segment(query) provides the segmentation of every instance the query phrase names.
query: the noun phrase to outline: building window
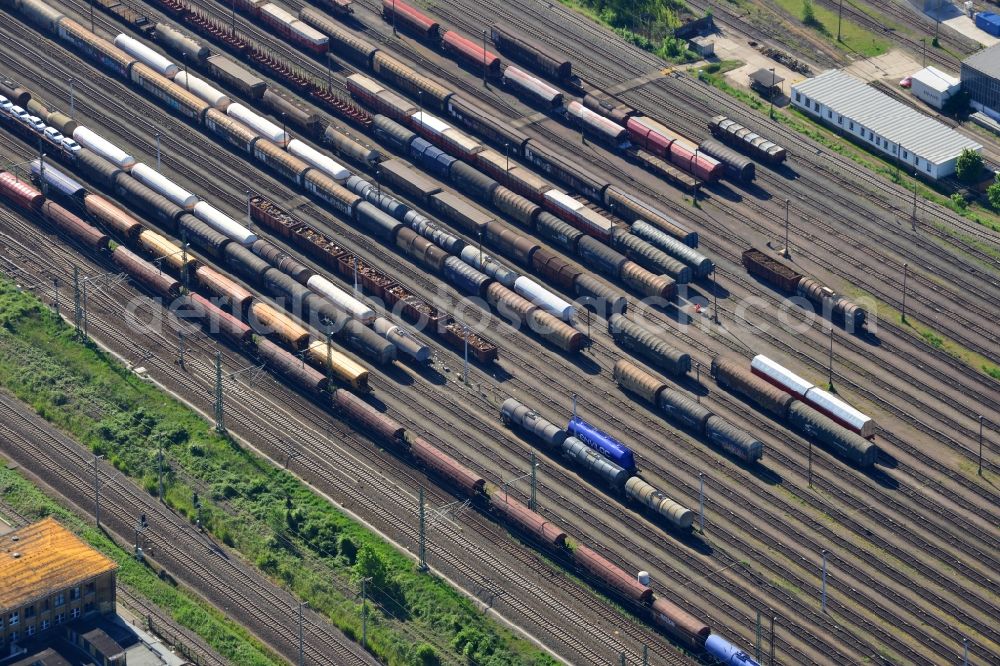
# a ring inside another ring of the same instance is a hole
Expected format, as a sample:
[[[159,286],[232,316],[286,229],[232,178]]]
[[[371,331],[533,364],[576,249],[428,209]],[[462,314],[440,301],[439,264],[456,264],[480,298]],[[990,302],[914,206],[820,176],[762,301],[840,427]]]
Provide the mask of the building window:
[[[62,591],[56,595],[55,602],[55,606],[57,607],[61,606],[65,604],[65,595]]]
[[[34,635],[35,633],[35,624],[31,624],[26,626],[26,636],[30,637]]]
[[[75,619],[79,618],[81,614],[81,611],[79,607],[74,607],[71,611],[71,616],[74,620]]]
[[[893,147],[892,145],[892,151],[894,155],[896,155],[898,151],[898,147],[894,145]]]
[[[88,582],[85,587],[85,594],[88,595],[96,593],[96,584],[93,582]]]
[[[855,126],[853,121],[849,121],[849,129],[854,132]]]
[[[87,602],[84,606],[84,613],[88,614],[94,611],[96,607],[94,602]]]
[[[8,619],[8,624],[12,627],[18,625],[20,617],[18,611],[14,611],[9,614]]]
[[[8,636],[10,641],[13,642],[17,641],[19,638],[19,633],[16,631],[11,631]]]
[[[70,590],[70,597],[71,601],[78,600],[81,595],[81,588],[78,586],[75,587]]]
[[[930,162],[928,162],[930,161],[926,162],[926,170],[929,174],[932,170],[932,166]]]
[[[50,628],[51,624],[50,620],[44,618],[41,622],[41,629],[42,631],[46,630]]]
[[[832,119],[833,115],[832,113],[832,109],[827,108],[827,114],[828,118]]]
[[[904,149],[902,152],[902,156],[904,159],[908,159],[908,154],[906,150]]]
[[[838,124],[842,126],[843,124],[843,116],[839,114],[838,115]]]
[[[814,107],[814,110],[819,113],[820,107],[819,103],[814,101],[813,103]]]
[[[36,613],[35,607],[33,605],[24,608],[24,618],[27,619],[35,617]]]
[[[57,613],[54,620],[55,625],[59,625],[63,623],[65,621],[66,617],[65,613]]]
[[[795,94],[795,101],[797,102],[801,102],[801,96],[800,92],[796,91],[794,94]]]

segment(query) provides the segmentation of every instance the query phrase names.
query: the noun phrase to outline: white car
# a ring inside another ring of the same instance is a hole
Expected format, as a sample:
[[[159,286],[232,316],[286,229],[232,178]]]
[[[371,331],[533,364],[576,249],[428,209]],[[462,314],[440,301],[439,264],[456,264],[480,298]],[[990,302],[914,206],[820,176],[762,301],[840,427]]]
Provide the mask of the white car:
[[[52,127],[45,127],[43,133],[46,139],[53,143],[57,145],[61,144],[64,138],[64,137],[56,128]]]
[[[0,95],[0,110],[9,115],[13,106],[9,99],[4,96]]]
[[[29,115],[22,107],[14,105],[10,110],[11,115],[17,120],[23,123],[27,124],[27,120]]]
[[[81,150],[81,146],[73,139],[68,137],[63,137],[62,142],[62,146],[65,151],[71,154],[75,154]]]
[[[27,121],[28,126],[34,131],[39,134],[42,134],[46,128],[45,123],[37,116],[29,115]]]

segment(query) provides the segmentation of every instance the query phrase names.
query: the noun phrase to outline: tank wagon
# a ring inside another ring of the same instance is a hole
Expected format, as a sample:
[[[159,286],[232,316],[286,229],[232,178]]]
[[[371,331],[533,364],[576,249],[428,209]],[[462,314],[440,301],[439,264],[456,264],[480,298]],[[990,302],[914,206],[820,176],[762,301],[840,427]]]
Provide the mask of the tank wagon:
[[[820,310],[823,317],[840,320],[853,329],[862,330],[867,320],[867,311],[853,302],[821,284],[813,278],[808,278],[780,261],[755,248],[749,248],[742,253],[741,261],[751,275],[778,288],[786,294],[794,294],[804,297]]]
[[[615,364],[613,373],[616,382],[623,390],[638,396],[666,413],[670,420],[705,438],[726,453],[748,464],[752,464],[763,458],[764,448],[761,441],[736,427],[680,392],[668,387],[666,383],[629,361],[620,358]]]
[[[772,165],[778,165],[787,159],[787,151],[780,146],[762,137],[736,122],[720,114],[709,120],[708,127],[716,138],[762,162]]]
[[[607,433],[578,417],[573,417],[566,426],[567,433],[577,438],[589,447],[617,464],[630,473],[635,472],[636,466],[634,455],[631,449]]]

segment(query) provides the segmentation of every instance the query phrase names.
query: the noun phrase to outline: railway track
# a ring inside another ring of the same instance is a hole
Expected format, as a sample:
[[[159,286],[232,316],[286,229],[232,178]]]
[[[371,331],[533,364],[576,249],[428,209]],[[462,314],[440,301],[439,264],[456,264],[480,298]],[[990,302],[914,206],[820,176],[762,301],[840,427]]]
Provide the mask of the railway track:
[[[87,91],[82,87],[77,89],[92,94],[97,98],[102,99],[105,104],[112,104],[112,98],[99,91]],[[144,143],[141,136],[137,136],[134,132],[128,132],[127,136],[131,142],[137,145],[143,145]],[[125,113],[128,109],[127,105],[117,102],[119,108],[112,106],[106,108],[115,108],[116,113],[118,112]],[[294,431],[303,427],[300,422],[295,424],[288,424],[288,430]],[[518,571],[512,568],[508,570],[511,576],[517,575]],[[220,189],[214,192],[221,196],[225,196],[225,192]],[[263,408],[273,410],[273,405],[262,405]],[[584,623],[581,617],[579,622]],[[525,606],[526,613],[529,608]],[[239,189],[242,190],[241,183]],[[219,171],[225,171],[221,169]],[[415,539],[415,535],[412,535]],[[188,173],[193,173],[189,171]]]
[[[144,541],[152,547],[155,559],[175,565],[169,569],[173,575],[191,583],[197,580],[196,591],[221,605],[245,626],[252,626],[268,644],[288,657],[296,653],[292,611],[297,605],[288,593],[279,594],[262,576],[249,573],[238,560],[225,554],[222,548],[196,532],[189,523],[136,487],[132,481],[123,477],[107,464],[98,464],[99,475],[104,477],[101,487],[103,523],[127,542],[140,512],[145,514],[153,528],[144,533]],[[7,454],[24,463],[26,454],[30,453],[30,465],[50,485],[80,506],[85,506],[93,491],[93,458],[82,447],[54,435],[41,425],[19,414],[20,407],[5,396],[0,396],[0,404],[4,404],[6,413],[21,420],[17,425],[0,424]],[[341,636],[336,639],[332,630],[311,619],[307,625],[310,638],[305,648],[311,662],[322,663],[331,656],[348,664],[372,664],[377,663]],[[286,632],[277,631],[281,616],[274,613],[279,608],[288,608]],[[255,615],[267,621],[261,623],[250,620]],[[205,566],[206,559],[215,562],[217,567]]]
[[[799,204],[795,212],[803,223],[794,224],[796,240],[805,238],[838,258],[838,263],[824,262],[847,282],[860,283],[868,291],[899,308],[898,280],[902,273],[902,261],[895,256],[908,257],[909,253],[882,224],[872,225],[861,222],[871,217],[870,209],[829,190],[823,178],[813,178],[808,171],[796,175],[794,182],[765,168],[760,173],[774,189],[798,201],[813,203],[816,211],[844,210],[844,217],[859,221],[848,232],[830,222],[829,215],[812,215]],[[910,238],[920,248],[922,265],[932,259],[935,270],[957,286],[942,300],[940,276],[933,280],[915,271],[912,278],[927,288],[936,299],[915,291],[912,298],[925,305],[927,316],[952,337],[989,358],[999,360],[1000,339],[990,319],[979,314],[982,302],[989,304],[995,313],[1000,313],[1000,280],[945,252],[937,243],[926,241],[914,233]],[[640,107],[669,109],[671,118],[680,118],[689,136],[702,136],[706,133],[704,119],[719,112],[706,104],[696,89],[705,87],[686,75],[678,73],[673,76],[688,90],[680,96],[655,95],[647,88],[637,88],[622,96],[640,98]],[[608,81],[619,79],[621,73],[608,67],[608,62],[620,62],[620,53],[602,46],[613,39],[594,25],[587,32],[587,40],[583,41],[548,12],[533,9],[533,17],[555,33],[574,36],[576,44],[587,43],[602,56],[596,58],[578,46],[568,50]],[[848,255],[814,234],[817,227],[870,256],[871,279],[833,268],[839,265],[856,265],[857,255]],[[467,16],[478,10],[462,0],[453,1],[464,10],[460,15],[438,6],[438,13],[458,23],[469,23]],[[781,212],[768,209],[750,196],[743,196],[741,202],[755,209],[763,220],[778,220]],[[966,242],[961,250],[1000,270],[1000,261]],[[735,219],[744,219],[721,195],[706,200]],[[857,195],[858,201],[867,199],[868,191],[850,179],[840,178],[842,185]],[[802,155],[812,151],[801,137],[789,131],[787,138],[802,147]],[[924,230],[941,241],[955,242],[946,234],[930,226]],[[706,225],[706,217],[689,210],[677,210],[684,217],[694,216]],[[869,185],[878,180],[873,174],[857,171]],[[508,22],[517,21],[508,8],[498,12]],[[891,261],[892,273],[887,272],[885,248],[893,253]],[[830,180],[839,180],[832,170],[823,169],[823,175]],[[880,206],[892,213],[903,213],[887,202]],[[870,243],[856,243],[859,231],[870,239]],[[690,105],[679,103],[679,99],[696,104],[699,113],[693,113]],[[735,111],[738,103],[728,99],[727,111]],[[886,292],[883,284],[893,284],[893,292]],[[808,187],[790,186],[799,179]],[[971,292],[980,295],[979,301],[969,298]],[[492,20],[479,9],[483,21]],[[949,307],[952,301],[959,307]]]
[[[982,387],[985,392],[979,392],[975,389],[967,386],[963,387],[962,397],[972,394],[981,400],[980,404],[985,406],[994,403],[989,397],[990,392],[996,388],[992,382],[979,373],[974,371],[970,372],[968,368],[961,363],[952,359],[945,360],[952,369],[961,371],[977,384]],[[707,244],[716,244],[720,238],[729,238],[732,231],[720,225],[706,216],[702,216],[705,224],[713,230],[714,234]],[[963,431],[970,440],[974,440],[977,433],[974,426],[967,425],[962,427],[953,420],[945,416],[945,423],[957,431]],[[891,303],[899,304],[894,294],[888,294],[876,286],[877,282],[869,282],[865,285]],[[956,408],[964,412],[964,416],[974,419],[980,414],[965,406],[964,401],[956,395]],[[633,182],[646,194],[663,203],[675,207],[672,203],[666,200],[658,193]],[[746,216],[737,213],[732,207],[721,203],[716,196],[716,203],[724,208],[727,213],[734,219],[742,219],[746,220]],[[954,376],[932,371],[936,379],[940,380],[943,386],[949,385],[953,380]],[[912,363],[917,367],[921,367],[925,364],[919,359],[910,355],[905,357],[908,362]],[[857,273],[848,274],[841,272],[841,276],[850,281],[857,282]],[[627,178],[628,174],[621,173],[621,169],[604,161],[605,166]],[[967,456],[975,457],[971,447],[967,447],[951,440],[963,449]],[[875,267],[879,265],[885,258],[876,258],[874,254],[868,253],[872,256]],[[759,224],[759,230],[771,237],[771,230]],[[940,309],[938,304],[925,299],[931,308]],[[900,334],[905,335],[901,328],[893,325],[892,330]],[[926,280],[927,284],[938,291],[939,288],[936,283]],[[838,232],[839,237],[846,242],[850,239],[842,233]],[[443,11],[440,6],[436,10],[448,17],[449,12]],[[971,302],[967,302],[966,309],[971,310],[975,309]],[[471,6],[467,7],[463,5],[471,15],[475,11]],[[977,287],[967,283],[966,288],[971,291]],[[968,340],[967,336],[957,334],[957,338]],[[738,256],[742,248],[737,248],[736,253],[729,256]],[[924,404],[920,406],[921,413],[927,408]],[[749,293],[756,293],[756,288],[750,288]],[[941,435],[946,435],[939,431],[930,434]],[[560,26],[552,25],[553,30],[558,30]],[[729,278],[736,278],[736,274],[729,274]],[[829,243],[824,242],[824,246],[832,248]],[[767,218],[772,218],[775,216],[768,213]],[[936,415],[944,416],[937,410]],[[513,20],[513,17],[507,16],[508,20]],[[891,277],[882,274],[883,278]],[[611,54],[607,54],[610,62]],[[744,280],[744,284],[750,284]],[[953,311],[954,316],[959,317]],[[887,325],[883,321],[882,326]],[[896,375],[901,371],[897,370]],[[996,337],[994,333],[991,337]],[[878,272],[877,268],[873,269]],[[995,450],[992,446],[991,450]]]

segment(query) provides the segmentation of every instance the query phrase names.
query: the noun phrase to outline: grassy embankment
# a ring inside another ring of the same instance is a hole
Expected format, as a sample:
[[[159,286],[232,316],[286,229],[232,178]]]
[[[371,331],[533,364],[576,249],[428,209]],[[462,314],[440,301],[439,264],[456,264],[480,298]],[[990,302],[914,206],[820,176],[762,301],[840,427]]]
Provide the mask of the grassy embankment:
[[[390,665],[431,664],[463,658],[481,665],[556,663],[549,656],[480,613],[469,600],[438,577],[417,571],[414,561],[342,513],[286,471],[273,467],[228,437],[221,436],[196,413],[130,373],[127,368],[92,345],[81,342],[72,329],[33,296],[18,292],[9,281],[0,280],[0,384],[29,404],[43,416],[107,459],[152,494],[157,492],[156,453],[161,443],[166,456],[164,502],[193,521],[198,517],[213,536],[233,548],[352,637],[361,635],[360,577],[370,577],[368,644],[372,653]],[[195,493],[200,494],[200,509],[195,508]]]

